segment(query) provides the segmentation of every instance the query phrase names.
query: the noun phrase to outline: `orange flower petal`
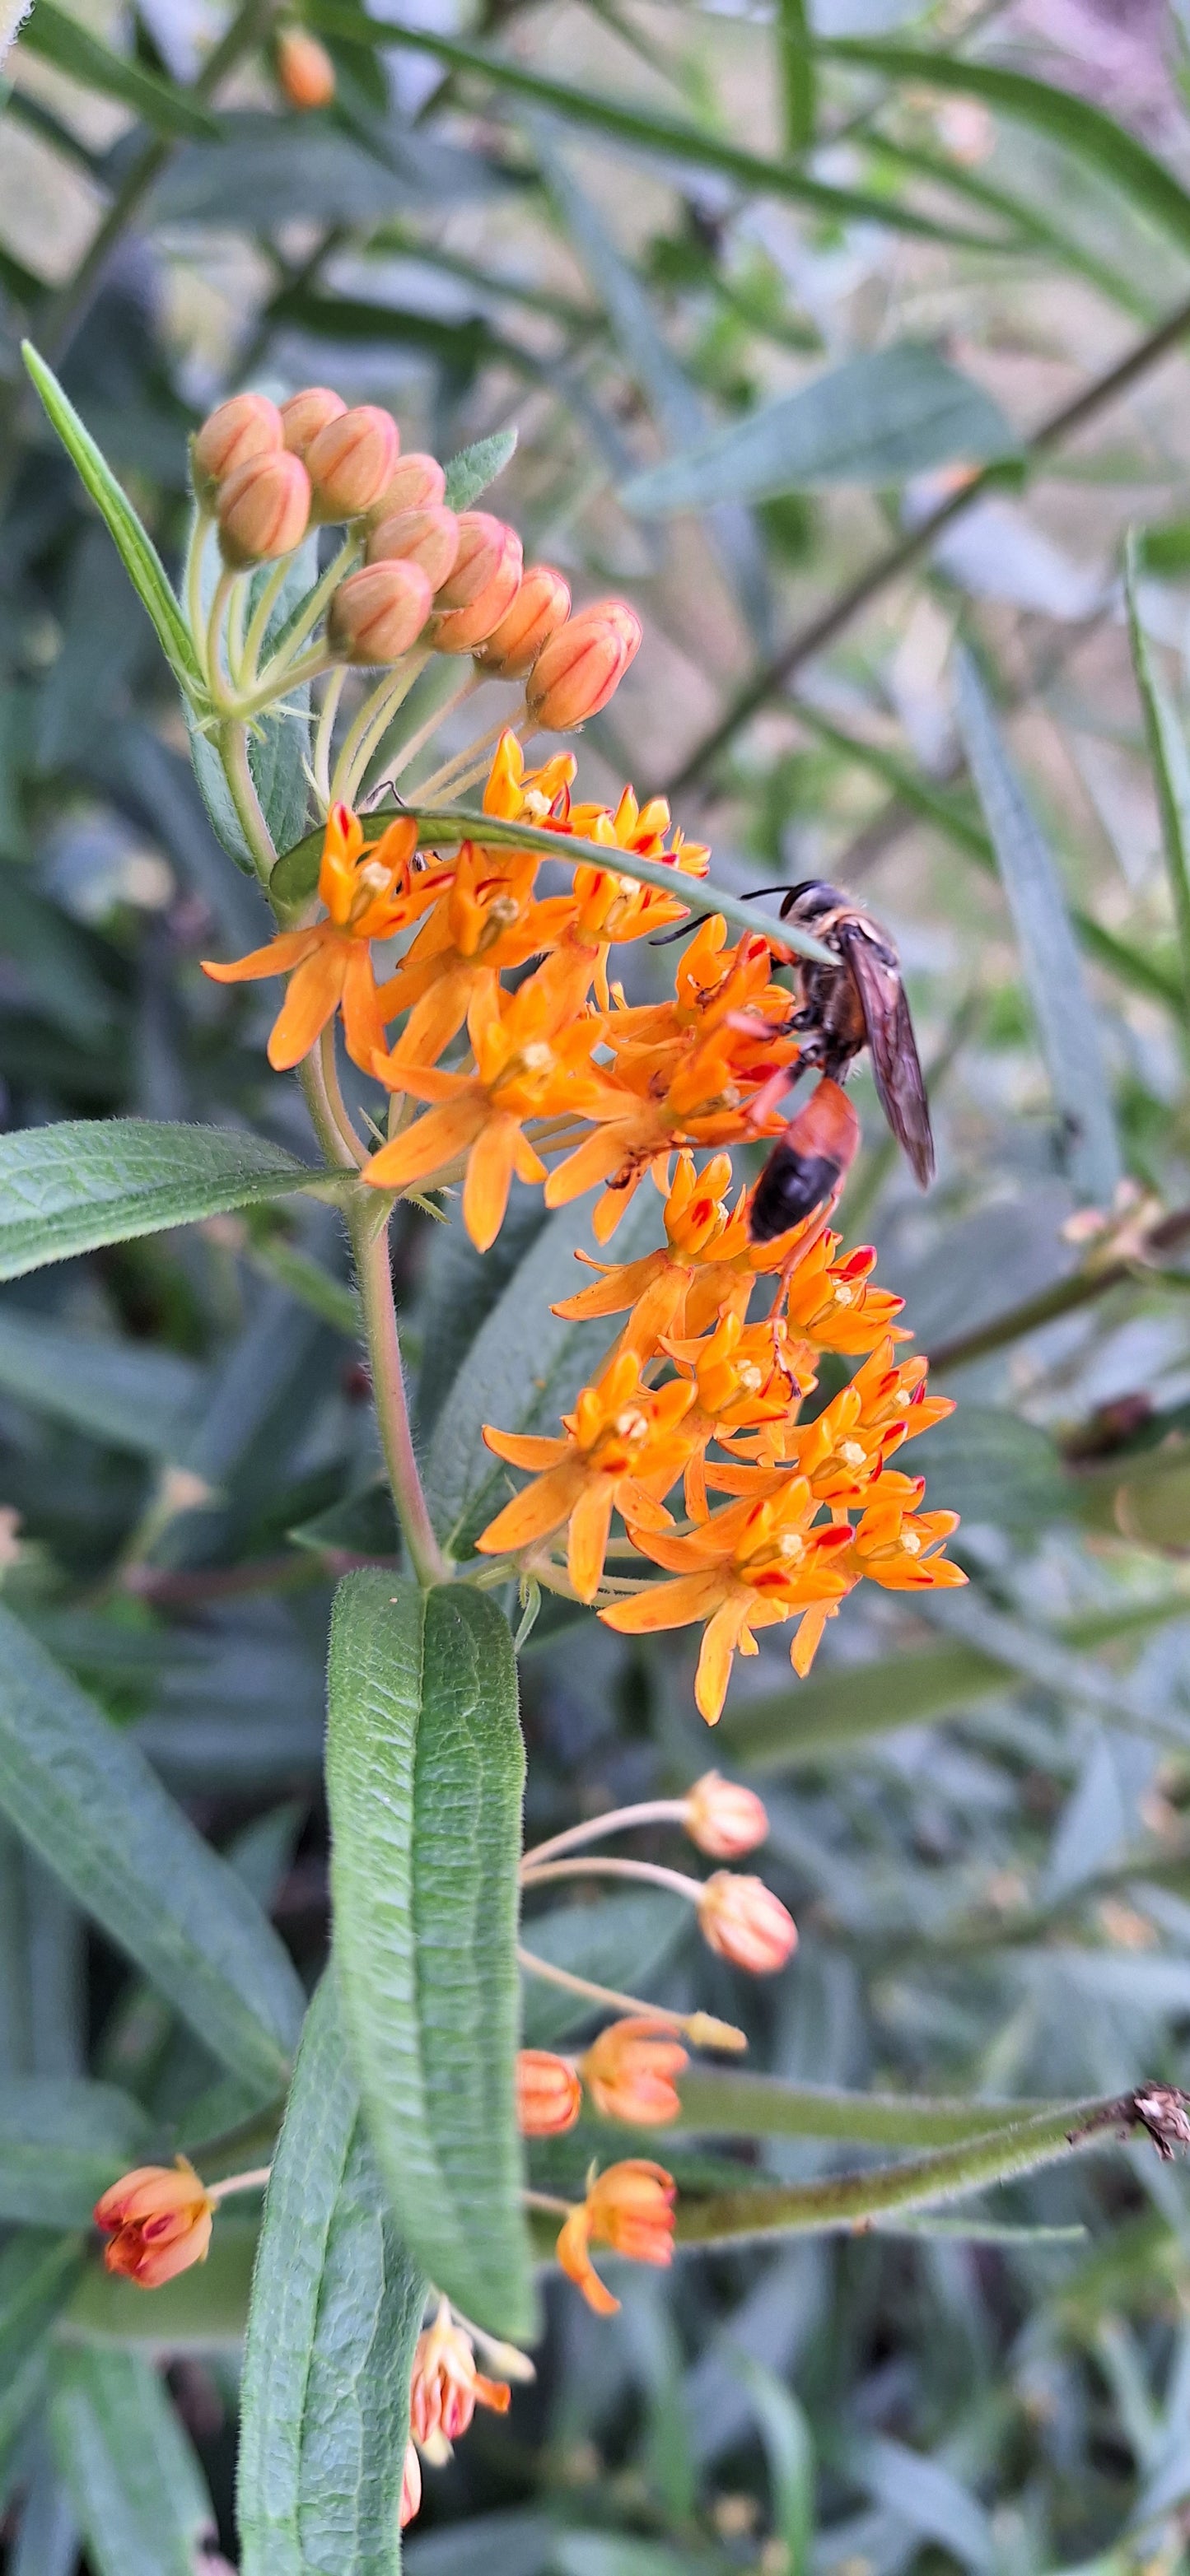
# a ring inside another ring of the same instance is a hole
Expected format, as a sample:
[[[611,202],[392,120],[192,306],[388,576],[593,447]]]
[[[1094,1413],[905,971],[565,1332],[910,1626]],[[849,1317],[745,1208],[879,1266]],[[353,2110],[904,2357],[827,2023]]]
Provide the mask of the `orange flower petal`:
[[[378,1187],[400,1190],[455,1161],[473,1140],[484,1116],[484,1103],[473,1095],[430,1110],[403,1133],[382,1147],[365,1168],[364,1179]]]
[[[620,2303],[599,2279],[589,2256],[590,2220],[586,2206],[574,2209],[561,2229],[556,2246],[557,2259],[564,2272],[580,2288],[590,2307],[599,2315],[608,2316],[619,2312]]]
[[[237,960],[228,962],[201,961],[203,972],[213,980],[225,984],[266,978],[289,971],[300,963],[320,943],[322,925],[313,925],[305,929],[279,935],[266,945]]]
[[[485,1424],[483,1431],[484,1443],[498,1456],[516,1466],[540,1473],[560,1463],[568,1453],[569,1444],[565,1439],[507,1433]]]
[[[548,1536],[565,1523],[581,1481],[581,1464],[569,1459],[537,1479],[509,1502],[475,1542],[479,1552],[512,1552]]]
[[[726,1600],[715,1613],[704,1632],[695,1681],[695,1701],[707,1724],[717,1724],[722,1711],[730,1678],[734,1653],[740,1641],[741,1630],[746,1626],[752,1605],[746,1597]]]
[[[478,1252],[488,1250],[498,1234],[505,1215],[515,1161],[518,1131],[515,1121],[509,1116],[489,1117],[476,1138],[469,1157],[462,1202],[463,1222]]]
[[[609,1479],[602,1478],[580,1493],[570,1517],[567,1560],[570,1577],[579,1599],[592,1602],[603,1572],[613,1507],[613,1492]]]
[[[620,1633],[645,1634],[687,1625],[711,1615],[722,1595],[722,1580],[714,1568],[685,1575],[673,1582],[650,1586],[646,1591],[616,1603],[598,1613],[603,1622]]]
[[[293,971],[282,1008],[274,1025],[267,1047],[268,1059],[274,1070],[289,1070],[299,1063],[311,1050],[334,1013],[341,999],[350,951],[350,942],[334,935],[324,938]]]

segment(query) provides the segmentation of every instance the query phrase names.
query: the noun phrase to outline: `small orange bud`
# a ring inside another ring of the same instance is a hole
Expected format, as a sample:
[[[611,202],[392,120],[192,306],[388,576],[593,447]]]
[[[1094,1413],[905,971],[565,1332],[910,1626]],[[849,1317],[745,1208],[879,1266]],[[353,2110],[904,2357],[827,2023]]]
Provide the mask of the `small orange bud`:
[[[516,679],[528,674],[550,635],[563,625],[570,613],[571,595],[563,576],[550,566],[532,566],[524,576],[510,610],[475,654],[483,668],[499,678]]]
[[[643,633],[638,617],[625,604],[612,601],[579,611],[548,639],[533,668],[525,693],[530,711],[543,731],[571,730],[602,710],[608,703],[640,645]]]
[[[200,500],[209,501],[222,483],[251,460],[282,447],[282,417],[274,403],[261,394],[247,393],[230,398],[208,416],[193,439],[191,450],[193,482]]]
[[[253,457],[223,484],[219,496],[218,522],[220,550],[226,565],[239,570],[253,563],[282,557],[294,551],[305,535],[310,515],[310,482],[302,460],[282,449]]]
[[[590,2185],[584,2204],[572,2210],[559,2235],[555,2251],[562,2269],[578,2284],[592,2309],[603,2315],[615,2313],[620,2305],[595,2273],[589,2254],[590,2241],[602,2242],[628,2258],[663,2267],[672,2260],[676,2184],[664,2168],[646,2159],[629,2159],[610,2167]]]
[[[104,2254],[106,2269],[151,2290],[207,2257],[215,2203],[186,2159],[179,2156],[175,2167],[147,2166],[125,2174],[102,2195],[93,2212],[97,2226],[111,2237]]]
[[[646,2125],[660,2124],[679,2117],[682,2105],[672,2079],[686,2068],[689,2058],[668,2023],[647,2016],[625,2018],[604,2029],[580,2063],[580,2072],[595,2107],[604,2116]]]
[[[347,410],[342,397],[327,387],[311,387],[299,391],[281,406],[280,415],[285,448],[304,459],[308,448],[318,434]]]
[[[407,2444],[404,2463],[399,2515],[399,2528],[403,2530],[418,2515],[422,2500],[422,2474],[420,2458],[415,2444],[411,2438]]]
[[[750,1974],[774,1973],[785,1965],[797,1945],[797,1926],[777,1896],[758,1878],[719,1871],[707,1881],[698,1906],[700,1929],[712,1950]]]
[[[289,105],[305,113],[328,105],[335,97],[336,79],[334,64],[324,46],[305,30],[290,26],[278,30],[275,48],[275,63],[279,84]]]
[[[433,591],[438,591],[454,567],[459,547],[459,523],[455,514],[442,504],[397,512],[373,524],[366,551],[367,564],[390,560],[417,562],[426,573]]]
[[[735,1859],[765,1842],[769,1828],[767,1812],[761,1799],[752,1791],[711,1771],[699,1778],[684,1801],[684,1830],[702,1851],[718,1859]]]
[[[414,2355],[410,2397],[411,2430],[417,2442],[424,2445],[439,2433],[449,2442],[458,2439],[469,2427],[477,2403],[503,2414],[512,2402],[509,2384],[491,2380],[477,2370],[473,2346],[467,2333],[453,2321],[448,2301],[441,2300],[434,2323],[419,2336]]]
[[[436,459],[425,453],[415,451],[401,457],[385,490],[368,514],[374,524],[402,512],[438,506],[444,502],[446,483],[445,471]]]
[[[345,579],[333,593],[327,621],[328,642],[343,659],[358,664],[385,666],[397,661],[416,640],[425,625],[433,596],[428,576],[417,563],[386,562],[360,568]]]
[[[518,2127],[523,2136],[555,2135],[571,2128],[579,2117],[583,2090],[578,2074],[564,2058],[543,2050],[527,2049],[518,2053],[516,2073]]]
[[[512,605],[521,581],[523,558],[520,536],[505,523],[484,512],[463,512],[459,518],[459,547],[453,571],[437,598],[432,638],[438,650],[445,652],[471,651],[493,633]]]
[[[370,511],[385,491],[393,475],[399,452],[399,432],[391,414],[376,406],[364,405],[341,411],[312,438],[305,456],[313,488],[316,517],[324,521],[349,520]]]

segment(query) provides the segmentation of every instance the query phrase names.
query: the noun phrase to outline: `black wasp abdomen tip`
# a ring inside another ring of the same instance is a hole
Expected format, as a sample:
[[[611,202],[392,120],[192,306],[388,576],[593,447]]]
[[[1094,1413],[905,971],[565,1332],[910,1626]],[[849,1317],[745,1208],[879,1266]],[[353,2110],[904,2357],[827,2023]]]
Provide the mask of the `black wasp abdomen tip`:
[[[757,1185],[750,1211],[749,1234],[752,1241],[762,1243],[776,1239],[828,1200],[839,1185],[840,1167],[831,1157],[802,1155],[778,1143]]]

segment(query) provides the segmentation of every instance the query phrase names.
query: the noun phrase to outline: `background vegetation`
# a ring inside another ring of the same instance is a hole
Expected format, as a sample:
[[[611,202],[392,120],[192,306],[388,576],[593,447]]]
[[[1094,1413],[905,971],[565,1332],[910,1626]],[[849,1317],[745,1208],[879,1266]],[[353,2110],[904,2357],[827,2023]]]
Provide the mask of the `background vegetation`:
[[[764,1791],[773,1825],[766,1870],[802,1926],[794,1969],[763,1992],[691,1952],[664,1896],[619,1900],[574,1937],[589,1968],[749,2022],[756,2064],[805,2083],[971,2096],[1102,2093],[1185,2074],[1190,2005],[1190,1452],[1187,762],[1183,746],[1190,583],[1190,23],[1181,0],[779,0],[775,10],[674,0],[489,0],[479,8],[308,0],[339,77],[331,109],[295,114],[270,71],[270,6],[38,1],[11,56],[0,137],[0,1080],[6,1128],[125,1113],[250,1127],[307,1155],[298,1095],[264,1067],[267,1000],[215,991],[196,964],[266,936],[266,909],[211,838],[150,626],[19,368],[25,332],[52,361],[172,563],[185,536],[187,433],[224,390],[330,381],[442,455],[509,425],[520,440],[494,501],[586,596],[612,583],[641,607],[648,642],[618,698],[579,744],[584,794],[665,790],[735,887],[825,873],[868,900],[901,942],[941,1143],[937,1186],[920,1200],[860,1083],[867,1141],[842,1213],[849,1243],[869,1235],[958,1416],[927,1439],[931,1502],[959,1507],[970,1591],[904,1607],[866,1587],[796,1688],[778,1646],[736,1679],[714,1756]],[[1190,2508],[1190,2213],[1184,2172],[1138,2147],[1065,2166],[939,2217],[701,2261],[630,2281],[614,2327],[553,2286],[537,2385],[432,2478],[407,2565],[420,2576],[669,2576],[736,2565],[782,2576],[1178,2567]],[[344,1561],[392,1554],[358,1368],[354,1298],[332,1212],[292,1203],[115,1248],[5,1287],[0,1302],[3,1609],[98,1698],[270,1910],[308,1984],[326,1949],[326,1850],[320,1772],[326,1614]],[[225,2219],[221,2257],[155,2305],[78,2288],[75,2226],[134,2139],[103,2130],[129,2094],[160,2124],[190,2105],[215,2072],[7,1823],[0,1839],[0,2440],[13,2576],[71,2576],[83,2549],[99,2576],[212,2568],[207,2493],[233,2559],[232,2470],[251,2231]],[[708,1761],[683,1638],[636,1645],[542,1623],[522,1661],[534,1829],[686,1784]],[[478,1275],[464,1240],[405,1209],[399,1274],[419,1351],[422,1441],[528,1235],[514,1223]],[[790,2183],[856,2164],[856,2146],[786,2135],[756,2151]],[[488,1362],[510,1386],[538,1366],[515,1289]],[[54,2335],[58,2450],[37,2410]]]

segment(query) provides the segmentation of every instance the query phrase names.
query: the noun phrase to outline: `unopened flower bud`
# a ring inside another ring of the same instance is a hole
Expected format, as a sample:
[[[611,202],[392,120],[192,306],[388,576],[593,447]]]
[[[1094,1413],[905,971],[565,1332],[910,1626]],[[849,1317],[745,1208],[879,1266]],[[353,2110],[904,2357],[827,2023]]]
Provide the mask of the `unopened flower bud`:
[[[174,2167],[147,2166],[127,2173],[104,2193],[94,2208],[95,2224],[111,2237],[104,2254],[106,2268],[147,2289],[158,2287],[207,2257],[215,2203],[186,2159],[180,2155]]]
[[[580,611],[549,637],[532,670],[525,692],[529,709],[541,729],[549,731],[571,730],[604,709],[640,646],[643,631],[635,613],[622,602],[607,602]]]
[[[580,2062],[580,2070],[595,2109],[605,2116],[648,2126],[670,2121],[680,2116],[681,2102],[672,2080],[688,2066],[688,2054],[674,2034],[672,2025],[647,2015],[625,2018],[604,2029]]]
[[[366,548],[366,560],[369,564],[389,560],[417,562],[426,573],[433,591],[437,592],[453,570],[459,547],[459,523],[455,513],[441,504],[396,512],[373,525]]]
[[[304,112],[327,106],[335,97],[336,79],[334,64],[324,46],[305,30],[290,26],[278,31],[275,48],[275,64],[279,84],[289,105]]]
[[[227,566],[237,569],[292,553],[305,535],[310,515],[310,481],[301,459],[281,449],[252,458],[222,485],[219,496],[218,518],[220,550]]]
[[[561,573],[545,565],[531,567],[524,576],[510,610],[475,654],[478,662],[495,676],[509,680],[523,677],[530,671],[549,637],[564,624],[570,613],[570,590]]]
[[[328,641],[333,651],[345,661],[381,667],[395,662],[411,647],[425,626],[433,595],[427,574],[415,563],[389,562],[364,567],[348,575],[333,593],[327,621]]]
[[[459,547],[453,571],[438,596],[431,640],[442,652],[470,652],[493,633],[512,605],[521,581],[523,558],[520,537],[507,524],[484,512],[463,512],[459,518]]]
[[[326,387],[310,387],[297,392],[281,406],[280,417],[285,448],[304,459],[308,448],[316,436],[332,422],[342,416],[347,407],[341,396]]]
[[[516,2065],[517,2119],[522,2136],[554,2135],[570,2129],[578,2119],[582,2100],[582,2086],[576,2070],[562,2057],[540,2049],[520,2050]]]
[[[727,1781],[713,1770],[695,1782],[684,1803],[683,1829],[701,1850],[714,1858],[726,1860],[740,1857],[765,1841],[769,1828],[767,1812],[760,1797],[742,1785]]]
[[[256,457],[278,450],[282,444],[283,420],[275,404],[262,394],[246,393],[230,398],[209,415],[193,438],[191,450],[193,483],[200,501],[210,502],[221,485],[235,472]]]
[[[424,2447],[440,2433],[448,2443],[456,2441],[469,2427],[477,2404],[500,2413],[507,2412],[512,2398],[509,2384],[492,2380],[477,2369],[473,2345],[469,2334],[454,2321],[448,2301],[442,2300],[433,2324],[420,2335],[415,2348],[410,2385],[410,2423],[414,2439]]]
[[[751,1974],[773,1973],[784,1966],[798,1943],[795,1923],[777,1896],[758,1878],[720,1871],[707,1880],[698,1907],[700,1927],[711,1950]]]
[[[446,483],[445,472],[438,460],[423,452],[414,451],[400,457],[389,483],[368,514],[372,522],[378,525],[384,519],[406,511],[438,506],[444,502]]]
[[[349,520],[372,510],[392,478],[399,452],[399,432],[391,414],[376,406],[366,405],[349,408],[327,422],[311,441],[305,455],[313,489],[316,516],[323,521]]]
[[[399,2527],[403,2530],[418,2514],[422,2500],[422,2473],[419,2455],[414,2441],[410,2439],[406,2447],[399,2512]]]

